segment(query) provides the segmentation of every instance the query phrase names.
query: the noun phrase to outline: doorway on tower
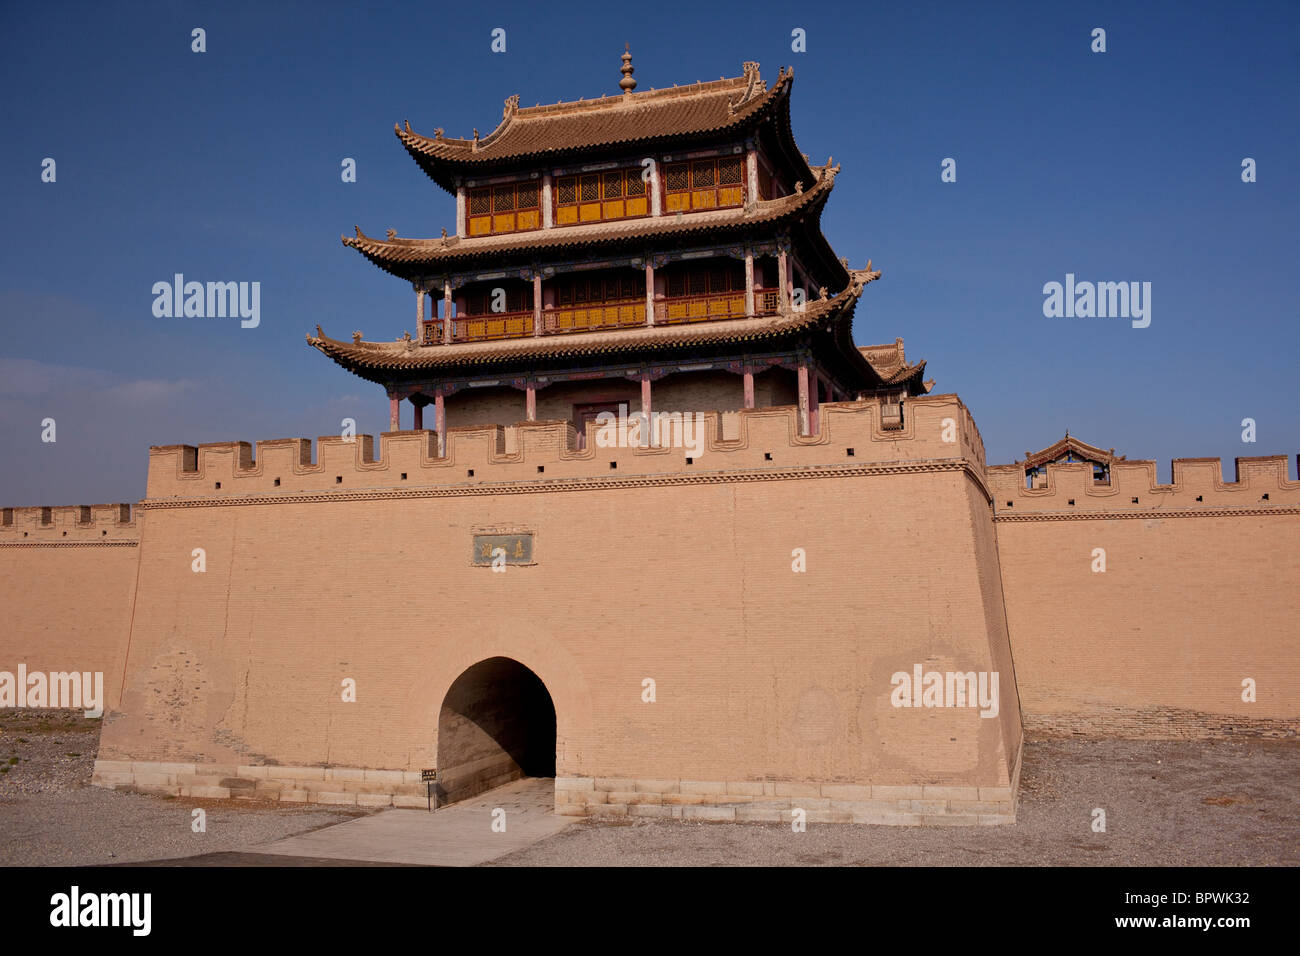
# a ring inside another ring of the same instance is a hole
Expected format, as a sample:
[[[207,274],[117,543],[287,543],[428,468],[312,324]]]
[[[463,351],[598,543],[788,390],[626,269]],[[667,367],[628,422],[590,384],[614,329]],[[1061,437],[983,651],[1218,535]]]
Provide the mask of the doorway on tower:
[[[586,431],[588,422],[594,422],[601,413],[607,412],[613,415],[615,419],[619,419],[620,407],[624,409],[623,415],[630,414],[630,410],[626,409],[626,403],[606,402],[574,405],[572,418],[577,434],[577,449],[581,450],[586,448]]]
[[[449,689],[442,704],[438,724],[438,805],[461,801],[523,777],[554,778],[556,771],[556,713],[550,694],[537,674],[517,661],[501,656],[479,661],[461,674]]]

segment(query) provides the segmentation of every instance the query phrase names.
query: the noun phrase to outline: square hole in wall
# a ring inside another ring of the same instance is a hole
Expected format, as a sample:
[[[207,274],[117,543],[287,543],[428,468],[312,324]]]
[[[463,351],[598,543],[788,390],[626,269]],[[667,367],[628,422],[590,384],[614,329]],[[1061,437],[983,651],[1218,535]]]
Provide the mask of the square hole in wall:
[[[688,466],[693,464],[693,457],[689,456],[685,458],[685,462]]]
[[[336,476],[336,484],[341,484],[342,482],[342,477],[340,476]]]
[[[537,473],[544,473],[544,466],[538,464],[537,469]]]
[[[764,459],[768,461],[772,461],[772,456],[770,452],[765,452],[764,455]]]
[[[855,449],[851,447],[846,449],[847,457],[855,457]]]
[[[215,489],[219,490],[221,487],[221,482],[215,482],[214,487]]]
[[[404,481],[407,480],[407,473],[401,473],[400,478],[400,480]]]
[[[106,536],[107,535],[107,531],[105,530],[101,532],[102,536]]]
[[[615,470],[617,467],[617,462],[615,461],[610,461],[609,466],[611,470]]]
[[[1197,502],[1202,502],[1203,500],[1203,496],[1199,495],[1195,498]]]
[[[468,471],[467,469],[467,477],[474,477],[474,473],[475,474],[473,469],[469,469]]]
[[[1069,498],[1068,503],[1071,507],[1075,505],[1075,499],[1070,499]]]
[[[1270,500],[1269,499],[1269,495],[1270,494],[1267,493],[1263,494],[1261,500],[1266,501]]]
[[[277,478],[274,479],[274,485],[275,487],[279,487],[281,483],[281,479],[277,477]]]
[[[1134,497],[1131,499],[1131,503],[1136,504],[1140,503],[1139,502],[1139,498],[1138,497]]]
[[[1009,501],[1006,502],[1006,506],[1009,508],[1013,507],[1013,502],[1009,500]]]

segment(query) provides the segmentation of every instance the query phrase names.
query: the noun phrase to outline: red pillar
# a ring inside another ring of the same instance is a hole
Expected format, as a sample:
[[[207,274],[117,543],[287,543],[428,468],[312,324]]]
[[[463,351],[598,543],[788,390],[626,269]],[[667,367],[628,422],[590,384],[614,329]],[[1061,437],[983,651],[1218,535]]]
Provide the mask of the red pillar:
[[[641,375],[641,411],[647,416],[651,415],[652,411],[651,386],[651,380],[649,375]]]
[[[526,388],[526,421],[536,421],[536,385],[529,383]]]
[[[807,363],[801,361],[798,368],[798,400],[800,433],[805,436],[810,434],[810,425],[809,368]]]
[[[750,409],[755,408],[754,375],[752,369],[746,369],[743,376],[744,380],[744,407]]]
[[[413,399],[412,402],[414,411],[413,422],[413,428],[418,431],[423,429],[423,408],[424,406],[422,402],[418,402]]]
[[[400,398],[394,394],[390,396],[390,431],[396,431],[400,429]]]

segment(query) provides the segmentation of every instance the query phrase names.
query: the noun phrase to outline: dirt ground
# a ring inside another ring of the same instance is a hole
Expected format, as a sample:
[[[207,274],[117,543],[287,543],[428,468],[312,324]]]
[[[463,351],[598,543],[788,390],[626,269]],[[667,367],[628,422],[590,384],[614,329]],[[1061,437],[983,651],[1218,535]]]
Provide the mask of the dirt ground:
[[[1025,747],[1017,824],[998,827],[925,828],[810,824],[802,834],[778,824],[713,824],[655,821],[592,824],[584,822],[492,864],[508,866],[931,865],[1083,865],[1087,866],[1300,865],[1300,740],[1247,739],[1228,741],[1029,740]],[[25,713],[0,711],[0,865],[84,865],[170,859],[215,854],[228,863],[267,861],[256,851],[260,845],[370,812],[353,809],[169,798],[114,792],[89,786],[100,722],[58,712]],[[192,832],[192,809],[207,811],[207,833]],[[1094,809],[1105,810],[1105,832],[1093,832]]]

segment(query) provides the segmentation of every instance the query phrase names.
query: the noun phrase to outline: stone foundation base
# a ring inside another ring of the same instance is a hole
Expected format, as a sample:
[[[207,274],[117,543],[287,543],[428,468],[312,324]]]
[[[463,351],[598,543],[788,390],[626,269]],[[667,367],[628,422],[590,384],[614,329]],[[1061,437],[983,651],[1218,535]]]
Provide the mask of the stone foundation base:
[[[290,803],[316,803],[370,807],[427,808],[427,791],[419,771],[407,771],[312,767],[218,765],[214,764],[96,760],[92,781],[93,785],[113,789],[125,789],[195,798],[269,800]]]
[[[629,817],[677,819],[691,821],[792,823],[794,809],[804,809],[806,822],[899,825],[995,825],[1015,823],[1019,760],[1010,787],[845,784],[756,781],[709,781],[581,777],[558,777],[555,782],[556,814],[600,818]],[[426,787],[417,771],[96,760],[92,783],[97,786],[195,798],[272,800],[282,802],[424,809],[427,805]]]
[[[792,823],[794,809],[804,809],[807,823],[844,823],[898,825],[994,825],[1015,823],[1015,795],[1012,787],[985,788],[917,785],[859,785],[773,782],[618,779],[563,777],[556,780],[556,813],[575,816],[660,818],[718,822],[753,822]]]

